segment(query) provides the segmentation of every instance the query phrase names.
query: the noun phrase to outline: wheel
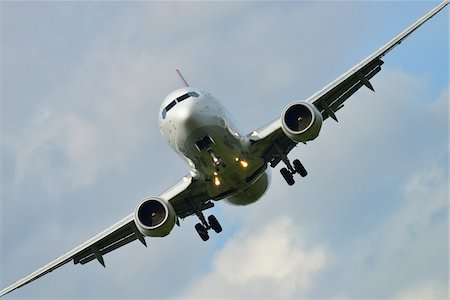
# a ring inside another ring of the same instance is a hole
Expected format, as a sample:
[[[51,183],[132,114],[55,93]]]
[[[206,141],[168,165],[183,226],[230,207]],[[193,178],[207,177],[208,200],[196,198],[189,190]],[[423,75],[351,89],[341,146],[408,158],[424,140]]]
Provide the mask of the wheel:
[[[208,218],[209,225],[211,226],[211,227],[216,233],[220,233],[222,230],[222,228],[220,224],[214,215],[210,215]]]
[[[295,182],[293,178],[293,176],[289,171],[288,169],[284,168],[283,167],[280,171],[280,172],[287,183],[288,185],[292,186]]]
[[[195,226],[195,228],[200,237],[203,241],[206,241],[210,238],[209,237],[207,230],[201,223],[197,223]]]
[[[304,177],[308,174],[306,170],[302,164],[298,159],[297,159],[293,161],[293,165],[296,172],[302,177]]]

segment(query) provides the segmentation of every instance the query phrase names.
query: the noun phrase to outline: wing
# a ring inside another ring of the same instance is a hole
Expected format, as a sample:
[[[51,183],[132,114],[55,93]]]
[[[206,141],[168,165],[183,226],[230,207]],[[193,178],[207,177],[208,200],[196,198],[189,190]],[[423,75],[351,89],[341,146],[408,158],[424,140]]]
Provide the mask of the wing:
[[[365,86],[372,90],[374,90],[369,80],[379,72],[383,63],[381,58],[398,45],[420,26],[439,12],[450,2],[447,0],[441,3],[394,38],[372,54],[340,76],[335,80],[311,96],[305,101],[315,105],[321,113],[324,120],[330,117],[337,122],[336,112],[344,106],[344,102],[360,88]],[[252,151],[262,156],[274,167],[288,153],[295,147],[296,143],[290,140],[283,132],[281,128],[281,120],[277,119],[272,122],[248,135],[249,138],[252,142]]]
[[[144,237],[137,228],[134,221],[134,212],[123,219],[97,235],[65,254],[41,268],[11,285],[0,291],[0,297],[37,279],[71,261],[75,264],[85,264],[91,261],[96,260],[105,267],[104,255],[135,240],[139,240],[147,247]],[[208,197],[204,185],[189,176],[185,176],[181,181],[159,196],[172,204],[178,217],[183,218],[194,213],[198,209],[203,210],[213,206]]]

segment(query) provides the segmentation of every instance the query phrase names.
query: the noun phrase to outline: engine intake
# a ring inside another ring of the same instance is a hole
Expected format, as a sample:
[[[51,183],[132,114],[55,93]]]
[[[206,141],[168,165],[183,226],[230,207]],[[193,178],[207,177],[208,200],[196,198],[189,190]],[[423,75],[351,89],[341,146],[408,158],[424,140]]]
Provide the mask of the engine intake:
[[[175,223],[176,218],[176,214],[170,202],[164,200],[156,197],[144,199],[137,207],[135,211],[135,222],[138,229],[143,235],[153,237],[162,237],[168,235],[173,228]]]
[[[322,115],[314,105],[303,101],[300,101],[289,104],[283,111],[281,118],[283,132],[292,140],[296,142],[301,142],[313,140],[317,137],[320,131],[323,120]]]

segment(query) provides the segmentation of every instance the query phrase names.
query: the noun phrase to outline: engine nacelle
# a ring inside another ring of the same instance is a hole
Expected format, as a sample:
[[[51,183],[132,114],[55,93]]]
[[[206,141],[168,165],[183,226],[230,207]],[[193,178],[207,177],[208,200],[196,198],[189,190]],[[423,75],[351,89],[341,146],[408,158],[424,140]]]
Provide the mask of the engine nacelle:
[[[298,101],[288,105],[284,110],[281,116],[282,126],[283,132],[292,140],[296,142],[303,142],[315,139],[319,135],[323,120],[322,116],[318,109],[312,104],[302,101]]]
[[[176,220],[176,213],[171,203],[160,198],[152,197],[143,200],[137,207],[135,211],[135,222],[138,229],[143,235],[153,237],[162,237],[168,235],[173,228]]]

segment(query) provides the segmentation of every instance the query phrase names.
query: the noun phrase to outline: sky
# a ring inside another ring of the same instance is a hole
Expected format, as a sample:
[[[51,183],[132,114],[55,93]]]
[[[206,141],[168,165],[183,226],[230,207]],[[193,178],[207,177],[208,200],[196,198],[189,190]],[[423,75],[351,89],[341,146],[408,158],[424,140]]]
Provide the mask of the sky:
[[[2,288],[43,266],[131,213],[143,197],[160,194],[188,173],[188,167],[167,145],[158,131],[159,104],[169,92],[182,86],[174,70],[180,68],[188,82],[220,98],[245,134],[277,118],[288,103],[309,97],[399,33],[438,3],[434,1],[364,1],[295,2],[1,2],[1,197],[0,282]],[[275,168],[272,173],[272,184],[266,195],[254,204],[240,208],[220,201],[208,212],[217,215],[225,231],[212,235],[207,243],[201,241],[194,229],[197,218],[188,217],[165,238],[147,238],[148,249],[136,241],[105,256],[106,269],[94,261],[84,266],[69,264],[8,295],[4,299],[95,299],[99,298],[132,299],[439,299],[448,299],[448,181],[449,13],[447,7],[386,56],[382,70],[372,81],[376,93],[364,88],[350,98],[338,114],[339,124],[327,119],[317,140],[293,149],[290,158],[300,158],[310,174],[289,188]]]

